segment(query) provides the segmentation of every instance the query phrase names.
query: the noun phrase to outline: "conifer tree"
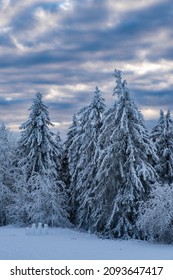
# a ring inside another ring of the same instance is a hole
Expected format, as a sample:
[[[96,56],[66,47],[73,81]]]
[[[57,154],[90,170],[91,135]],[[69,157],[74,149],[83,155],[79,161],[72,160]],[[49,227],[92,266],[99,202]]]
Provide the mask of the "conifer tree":
[[[14,143],[15,144],[12,140],[10,133],[6,128],[4,124],[1,124],[0,129],[0,225],[4,225],[8,223],[8,209],[12,202],[12,191],[14,180],[12,168],[13,150],[14,149],[15,149]]]
[[[155,127],[154,126],[151,132],[151,138],[153,142],[154,143],[157,150],[159,153],[160,147],[160,143],[159,145],[160,140],[160,136],[164,133],[165,127],[165,118],[163,110],[160,110],[160,116],[158,122]]]
[[[54,126],[50,121],[49,114],[47,108],[42,101],[42,93],[37,93],[32,105],[30,109],[31,113],[27,121],[20,126],[21,131],[21,137],[19,141],[18,155],[19,157],[19,164],[21,167],[25,167],[25,169],[28,179],[32,176],[33,172],[36,172],[42,175],[48,174],[49,172],[53,173],[54,171],[56,177],[56,162],[55,158],[56,158],[57,149],[55,144],[53,140],[53,134],[49,128],[49,126]]]
[[[57,150],[59,157],[57,157],[61,160],[62,159],[63,147],[61,138],[60,133],[59,131],[56,133],[55,142],[57,146]]]
[[[146,199],[156,179],[156,174],[154,169],[149,162],[150,157],[155,161],[157,158],[153,146],[150,142],[148,132],[144,124],[143,117],[135,104],[131,98],[128,89],[126,85],[126,81],[122,81],[121,72],[116,69],[114,74],[116,85],[114,90],[114,94],[118,95],[118,100],[115,107],[116,107],[114,119],[112,117],[114,128],[111,127],[111,135],[109,139],[109,142],[101,152],[99,158],[99,167],[97,175],[97,180],[98,182],[93,192],[96,199],[96,205],[91,218],[94,222],[91,229],[100,232],[106,236],[122,237],[126,238],[131,237],[139,237],[137,229],[135,225],[139,203],[141,201]],[[107,129],[103,127],[103,132]],[[102,138],[106,137],[106,135],[102,135]]]
[[[26,194],[26,206],[24,210],[25,214],[25,219],[21,221],[21,224],[26,224],[29,222],[44,222],[54,226],[66,226],[68,222],[66,187],[62,180],[60,172],[59,153],[59,148],[53,139],[53,134],[48,126],[52,126],[47,108],[42,101],[42,94],[37,93],[32,105],[30,109],[31,113],[27,121],[21,125],[22,132],[17,152],[19,158],[18,163],[18,167],[21,171],[18,182],[16,183],[19,197],[20,195],[19,188],[23,188],[25,186],[26,190],[21,190],[21,194]],[[20,214],[20,209],[18,209],[19,217],[24,216]],[[14,208],[15,210],[16,204]]]
[[[63,173],[64,172],[63,167],[63,146],[59,130],[56,134],[55,138],[55,142],[57,149],[56,163],[57,165],[57,171],[59,175],[59,176],[63,181],[64,182],[65,182],[65,178],[66,179]]]
[[[91,203],[91,199],[90,195],[91,189],[94,183],[94,176],[96,172],[95,152],[102,122],[102,117],[105,107],[103,98],[101,97],[100,90],[96,86],[94,97],[90,105],[86,106],[80,110],[73,120],[73,124],[69,132],[72,135],[71,140],[68,150],[69,169],[71,180],[70,187],[71,185],[71,190],[73,210],[73,214],[72,216],[74,221],[78,226],[86,229],[88,228],[89,220],[90,213],[92,208]]]
[[[155,145],[157,151],[157,155],[159,159],[158,163],[155,167],[160,177],[160,180],[162,184],[172,184],[173,182],[173,122],[170,113],[169,109],[164,117],[164,113],[161,109],[160,116],[158,123],[153,129],[151,133],[151,138],[153,141]]]
[[[161,159],[161,163],[162,173],[161,177],[163,178],[163,177],[165,178],[165,182],[164,183],[172,184],[173,182],[173,123],[170,112],[168,109],[166,116],[165,117],[165,147],[163,155],[163,159]]]
[[[83,132],[81,135],[81,140],[82,138],[80,149],[79,151],[81,156],[77,166],[79,169],[76,187],[75,191],[76,193],[76,203],[78,207],[77,209],[76,220],[77,225],[85,229],[90,229],[90,217],[95,203],[92,192],[95,184],[95,179],[97,171],[97,166],[96,151],[98,143],[98,139],[99,137],[103,119],[103,115],[105,108],[104,100],[101,95],[100,91],[98,87],[96,87],[93,99],[91,103],[88,107],[82,114],[80,118],[80,124],[83,128]]]
[[[74,196],[75,192],[74,192],[76,184],[76,167],[80,156],[79,152],[80,144],[78,136],[79,131],[78,128],[78,119],[76,113],[73,117],[72,123],[67,133],[67,139],[64,146],[65,146],[64,151],[65,169],[64,173],[66,173],[68,180],[67,178],[67,183],[69,191],[70,197],[69,203],[70,211],[70,219],[74,224],[75,216],[75,198]]]

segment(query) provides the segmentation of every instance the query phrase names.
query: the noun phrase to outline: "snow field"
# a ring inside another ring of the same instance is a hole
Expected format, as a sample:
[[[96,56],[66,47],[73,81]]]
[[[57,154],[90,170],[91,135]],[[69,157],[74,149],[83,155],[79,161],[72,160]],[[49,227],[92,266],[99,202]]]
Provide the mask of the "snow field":
[[[43,235],[38,233],[36,234],[28,235],[25,228],[19,228],[12,226],[6,226],[4,227],[0,227],[0,238],[1,242],[0,249],[0,260],[173,260],[173,245],[155,244],[144,241],[134,240],[109,240],[101,239],[94,235],[78,231],[74,229],[50,228],[48,234]]]

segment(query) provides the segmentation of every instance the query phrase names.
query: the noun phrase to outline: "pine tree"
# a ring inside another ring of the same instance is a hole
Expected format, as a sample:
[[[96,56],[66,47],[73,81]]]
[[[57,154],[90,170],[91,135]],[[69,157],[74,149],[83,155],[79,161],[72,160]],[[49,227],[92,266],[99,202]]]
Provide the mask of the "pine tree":
[[[56,134],[55,141],[55,142],[57,146],[58,158],[61,162],[63,150],[63,146],[60,134],[59,130]]]
[[[19,160],[18,161],[18,167],[21,171],[19,175],[19,179],[16,183],[16,188],[18,191],[18,195],[20,196],[19,188],[26,188],[26,190],[21,189],[21,193],[26,195],[26,206],[24,210],[25,215],[18,214],[20,217],[24,215],[25,219],[19,222],[22,224],[26,224],[29,222],[44,222],[54,226],[66,226],[68,222],[67,204],[66,187],[59,173],[60,166],[59,159],[59,148],[53,139],[53,134],[50,130],[49,126],[52,126],[47,108],[42,101],[42,94],[37,93],[32,105],[30,109],[31,113],[27,121],[21,125],[22,132],[17,152]],[[18,213],[21,211],[18,208]],[[14,207],[15,210],[16,205]]]
[[[64,177],[63,170],[63,146],[59,130],[56,134],[55,138],[55,142],[57,150],[56,162],[57,166],[57,171],[59,175],[59,176],[62,180],[64,183],[66,178]]]
[[[14,145],[15,144],[12,140],[10,133],[6,128],[4,124],[3,123],[0,127],[0,225],[4,225],[8,223],[8,209],[9,207],[12,202],[12,191],[14,180],[12,168],[13,150],[15,148]]]
[[[25,167],[28,179],[29,179],[33,172],[37,172],[38,174],[43,175],[50,173],[55,172],[54,176],[56,176],[56,162],[55,158],[56,158],[57,149],[55,144],[53,140],[53,133],[50,131],[49,126],[53,126],[50,121],[49,114],[47,110],[47,107],[43,104],[42,99],[42,94],[37,92],[36,97],[33,101],[33,104],[29,110],[31,111],[30,115],[27,121],[21,125],[20,129],[22,130],[21,135],[19,142],[18,154],[19,158],[19,164],[21,167]]]
[[[79,152],[81,156],[77,166],[78,170],[78,176],[75,189],[76,195],[76,204],[78,207],[76,211],[76,224],[80,227],[86,229],[90,229],[90,218],[95,201],[93,200],[93,196],[92,191],[95,184],[95,179],[97,171],[97,167],[96,152],[97,146],[103,119],[103,115],[105,108],[104,100],[100,94],[100,90],[96,87],[93,100],[89,106],[85,109],[80,118],[80,126],[83,128],[81,136],[80,134],[81,140],[81,144]]]
[[[96,172],[96,164],[94,158],[97,141],[102,123],[102,117],[105,107],[103,98],[101,97],[100,90],[96,86],[94,97],[90,105],[86,106],[80,110],[78,114],[73,118],[73,123],[68,133],[68,139],[67,143],[68,149],[68,156],[70,179],[70,184],[72,207],[72,220],[80,227],[87,229],[89,222],[89,214],[92,208],[90,194],[94,179],[94,175]]]
[[[168,109],[166,116],[165,117],[165,148],[163,152],[163,155],[161,159],[161,167],[162,171],[161,176],[162,180],[164,178],[165,183],[172,184],[173,182],[173,123],[170,112]]]
[[[97,174],[97,180],[98,182],[93,192],[96,200],[96,205],[91,218],[95,222],[92,226],[92,230],[97,231],[106,236],[122,237],[126,238],[131,237],[138,237],[138,232],[135,225],[139,203],[141,201],[146,199],[156,179],[156,174],[154,169],[150,163],[151,158],[153,161],[157,159],[153,146],[150,142],[148,132],[144,124],[143,117],[131,98],[125,81],[122,81],[121,72],[116,69],[114,74],[116,82],[116,86],[113,93],[119,96],[114,110],[115,114],[113,122],[114,128],[110,126],[111,134],[109,141],[105,147],[100,153],[99,160],[99,170]],[[103,127],[103,131],[107,131],[107,129]],[[103,139],[107,135],[101,135]]]
[[[153,142],[154,143],[157,150],[159,153],[160,147],[160,138],[163,133],[164,133],[165,127],[165,118],[163,110],[160,110],[160,116],[158,122],[154,128],[152,129],[151,134],[151,138]]]
[[[69,202],[70,212],[70,219],[74,224],[75,216],[75,201],[74,192],[76,184],[76,172],[75,174],[77,163],[78,161],[80,156],[79,152],[80,144],[78,136],[78,119],[76,113],[73,117],[72,124],[69,128],[68,132],[67,133],[67,140],[65,141],[64,148],[64,152],[63,156],[64,160],[64,174],[66,174],[67,178],[66,180],[70,196]]]
[[[156,148],[157,154],[159,160],[155,167],[159,175],[161,183],[164,184],[172,184],[173,182],[173,122],[171,118],[170,111],[168,110],[166,115],[164,115],[164,113],[161,109],[160,113],[160,117],[157,124],[152,130],[151,134],[151,138]]]

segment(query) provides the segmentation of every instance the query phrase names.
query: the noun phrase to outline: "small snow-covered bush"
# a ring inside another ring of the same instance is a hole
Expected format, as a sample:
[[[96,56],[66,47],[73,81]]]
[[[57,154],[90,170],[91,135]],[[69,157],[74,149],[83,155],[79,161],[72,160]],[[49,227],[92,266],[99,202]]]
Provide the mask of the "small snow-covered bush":
[[[137,225],[140,231],[143,238],[149,240],[154,240],[160,242],[169,243],[173,243],[173,185],[157,185],[151,193],[149,200],[141,204],[139,211],[139,215]]]
[[[46,224],[42,224],[44,223],[40,222],[37,224],[33,223],[31,227],[26,227],[26,235],[44,235],[48,234],[48,225]]]

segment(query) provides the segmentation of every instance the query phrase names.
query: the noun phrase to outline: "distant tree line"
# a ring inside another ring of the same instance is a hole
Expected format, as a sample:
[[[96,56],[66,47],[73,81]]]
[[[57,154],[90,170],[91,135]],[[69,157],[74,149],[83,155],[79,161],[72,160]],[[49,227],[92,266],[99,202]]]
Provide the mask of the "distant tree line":
[[[68,131],[66,141],[62,144],[59,132],[55,136],[51,130],[51,123],[47,106],[42,102],[42,93],[37,93],[30,109],[30,114],[27,121],[20,126],[21,132],[19,141],[15,142],[12,134],[3,123],[0,127],[0,225],[15,224],[22,226],[40,222],[46,223],[51,226],[70,227],[74,226],[78,228],[106,238],[134,238],[150,240],[155,240],[159,242],[173,242],[173,122],[169,111],[165,114],[161,109],[159,121],[149,134],[145,125],[143,117],[130,95],[126,81],[122,79],[121,71],[115,70],[114,74],[115,82],[113,93],[115,100],[111,107],[107,109],[98,87],[96,87],[92,101],[73,116],[72,123]]]

